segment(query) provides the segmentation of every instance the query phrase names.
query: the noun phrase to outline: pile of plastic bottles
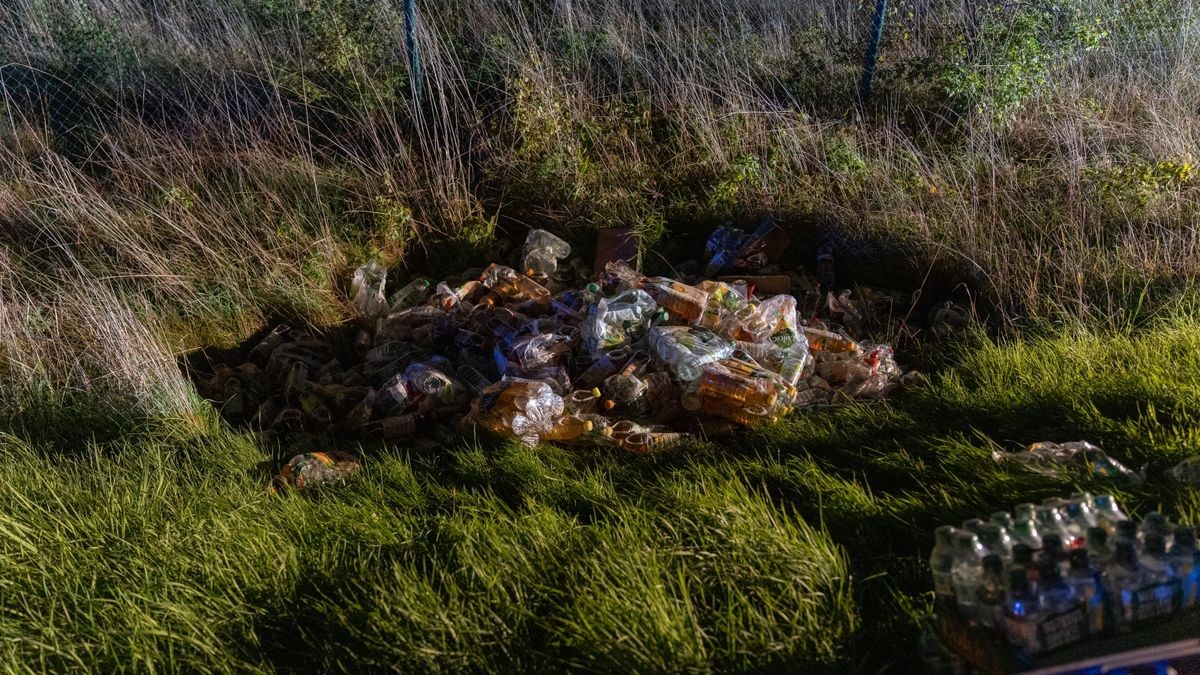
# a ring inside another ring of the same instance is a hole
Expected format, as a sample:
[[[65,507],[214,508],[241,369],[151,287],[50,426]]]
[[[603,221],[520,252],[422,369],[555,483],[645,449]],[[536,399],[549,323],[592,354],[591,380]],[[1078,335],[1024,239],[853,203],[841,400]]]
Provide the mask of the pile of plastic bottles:
[[[516,268],[497,264],[438,283],[419,277],[390,290],[387,268],[371,262],[354,271],[350,296],[360,315],[348,345],[282,325],[246,351],[242,363],[221,365],[198,385],[204,395],[217,402],[226,418],[276,433],[322,433],[393,440],[422,435],[435,426],[462,420],[532,444],[544,441],[572,444],[617,446],[639,454],[663,449],[698,431],[710,435],[738,427],[773,422],[800,407],[831,403],[839,398],[882,398],[896,386],[901,374],[888,344],[864,344],[816,319],[801,322],[795,295],[758,296],[753,282],[701,279],[692,284],[665,277],[645,276],[622,261],[610,262],[599,277],[583,282],[577,265],[564,264],[570,245],[546,231],[533,230],[524,245]]]
[[[1131,630],[1180,611],[1196,607],[1200,580],[1200,556],[1196,544],[1196,528],[1174,525],[1160,513],[1148,513],[1141,523],[1128,519],[1111,496],[1095,496],[1083,492],[1068,499],[1048,499],[1040,505],[1020,504],[1011,514],[1003,511],[992,514],[988,520],[977,518],[964,522],[961,528],[942,526],[935,531],[935,545],[930,560],[935,591],[943,608],[951,607],[962,619],[1002,636],[1022,654],[1031,655],[1048,652],[1087,639]]]

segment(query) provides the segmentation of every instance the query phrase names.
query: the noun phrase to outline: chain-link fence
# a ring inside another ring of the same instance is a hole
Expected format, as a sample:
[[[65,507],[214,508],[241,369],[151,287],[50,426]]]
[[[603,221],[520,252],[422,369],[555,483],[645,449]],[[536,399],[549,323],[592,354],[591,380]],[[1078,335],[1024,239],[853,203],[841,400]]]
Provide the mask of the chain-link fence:
[[[116,3],[105,16],[77,5],[15,5],[6,10],[9,28],[0,32],[0,47],[10,54],[0,60],[0,99],[8,116],[43,127],[62,139],[79,139],[120,118],[165,125],[219,111],[223,118],[250,123],[271,111],[289,110],[307,118],[325,111],[336,117],[347,107],[340,98],[362,96],[364,88],[386,87],[403,96],[423,51],[441,50],[438,61],[449,64],[470,102],[496,101],[497,85],[485,72],[513,61],[515,50],[507,48],[524,32],[560,40],[568,65],[596,34],[606,32],[607,49],[588,52],[599,62],[624,59],[651,70],[663,43],[677,37],[625,42],[617,32],[630,21],[602,2],[573,13],[546,10],[534,18],[524,17],[521,3],[500,3],[486,10],[474,3],[427,9],[415,54],[405,54],[404,6],[380,2],[368,26],[351,20],[359,5],[346,0],[329,4],[329,11],[315,16],[311,10],[272,14],[268,22],[237,4],[204,4],[189,11],[182,3],[165,3],[159,15],[151,5]],[[1115,0],[1058,3],[1006,0],[891,0],[881,18],[877,80],[903,93],[915,80],[943,78],[954,71],[965,86],[993,96],[1015,75],[1027,75],[1036,86],[1054,87],[1053,69],[1071,70],[1103,64],[1145,73],[1148,79],[1171,76],[1192,56],[1200,19],[1193,1]],[[717,54],[745,59],[749,79],[757,79],[755,68],[858,72],[870,39],[876,0],[863,0],[852,8],[833,2],[816,2],[802,9],[745,0],[728,5],[724,16],[717,5],[685,18],[670,18],[666,0],[647,0],[636,26],[668,37],[706,28],[712,34],[688,39],[726,43]],[[809,90],[788,90],[789,98],[804,107],[837,95],[819,78]],[[506,15],[501,19],[490,18],[490,34],[472,33],[474,15],[484,11]],[[752,63],[761,53],[771,56],[770,66]],[[796,80],[780,76],[785,91]],[[123,19],[122,8],[137,18]],[[198,19],[210,12],[210,24]]]

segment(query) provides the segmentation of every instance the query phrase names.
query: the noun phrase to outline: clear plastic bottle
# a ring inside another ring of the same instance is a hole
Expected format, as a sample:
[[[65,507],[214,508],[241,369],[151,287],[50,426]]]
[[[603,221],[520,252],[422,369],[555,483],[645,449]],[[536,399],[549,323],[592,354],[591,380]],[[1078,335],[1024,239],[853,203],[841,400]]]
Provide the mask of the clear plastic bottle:
[[[522,257],[525,273],[531,276],[536,274],[553,275],[558,271],[558,261],[569,256],[571,251],[570,245],[560,238],[542,229],[530,230],[523,247]]]
[[[1008,569],[1020,569],[1026,574],[1036,593],[1037,572],[1037,568],[1034,549],[1023,543],[1018,543],[1013,545],[1012,555],[1012,559],[1008,566]]]
[[[1115,498],[1110,495],[1097,495],[1094,499],[1094,516],[1098,525],[1103,527],[1112,533],[1115,529],[1117,523],[1121,521],[1128,520],[1128,518],[1120,509]]]
[[[593,430],[593,422],[589,419],[574,415],[567,415],[560,418],[550,430],[540,436],[542,441],[573,441]]]
[[[418,277],[390,295],[387,301],[389,312],[396,312],[423,304],[430,294],[434,286],[433,281],[427,278]]]
[[[1064,546],[1070,546],[1074,540],[1067,528],[1056,502],[1051,504],[1044,504],[1036,508],[1036,519],[1039,531],[1042,535],[1044,541],[1048,534],[1056,534],[1060,536]]]
[[[1141,572],[1134,610],[1134,620],[1139,622],[1148,619],[1169,615],[1174,611],[1178,593],[1178,585],[1175,573],[1166,552],[1166,542],[1161,533],[1151,532],[1144,535],[1143,550],[1138,561]]]
[[[1061,535],[1056,533],[1051,533],[1043,536],[1043,546],[1038,558],[1040,563],[1044,562],[1055,565],[1062,574],[1069,567],[1068,558],[1068,554]]]
[[[1087,550],[1091,560],[1096,567],[1105,568],[1111,563],[1113,555],[1113,548],[1109,541],[1109,534],[1107,530],[1099,526],[1095,526],[1088,529],[1087,536]]]
[[[977,533],[983,546],[988,553],[997,555],[1004,559],[1010,558],[1013,541],[1004,528],[992,522],[987,522],[980,525]]]
[[[1035,550],[1042,548],[1042,537],[1034,520],[1015,520],[1011,534],[1014,540],[1018,542],[1023,543]]]
[[[657,304],[672,314],[691,324],[698,324],[703,315],[707,305],[708,294],[698,288],[664,277],[651,277],[643,280],[640,287],[654,299]]]
[[[955,598],[952,576],[952,569],[954,561],[954,543],[957,529],[948,525],[942,525],[935,530],[935,544],[930,556],[930,565],[932,573],[934,590],[937,598],[943,601],[952,603]]]
[[[989,517],[989,521],[1002,527],[1009,533],[1013,530],[1014,522],[1012,515],[1006,511],[998,511],[993,513]]]
[[[367,437],[379,438],[386,441],[390,441],[408,437],[416,433],[418,421],[416,414],[401,414],[383,418],[365,424],[362,429],[363,435]]]
[[[387,304],[384,293],[386,283],[387,269],[373,261],[356,269],[352,275],[351,288],[351,295],[353,304],[365,317],[372,318],[383,315],[387,312]]]
[[[1081,601],[1074,588],[1065,578],[1059,566],[1051,560],[1046,559],[1039,565],[1039,579],[1038,592],[1039,604],[1043,617],[1039,627],[1042,651],[1050,651],[1081,641],[1086,633],[1086,616],[1080,612]]]
[[[971,518],[963,522],[961,528],[962,529],[972,532],[978,535],[985,522],[982,518]]]
[[[951,574],[955,593],[956,602],[960,613],[971,620],[975,617],[977,606],[976,592],[982,573],[982,559],[985,552],[976,534],[961,530],[955,534],[955,556]]]
[[[1173,541],[1174,526],[1167,517],[1158,512],[1147,513],[1139,527],[1139,535],[1144,540],[1145,536],[1152,533],[1156,533],[1163,537],[1167,547],[1169,548]]]
[[[1038,638],[1038,624],[1042,615],[1038,596],[1030,580],[1027,570],[1021,567],[1010,567],[1007,573],[1007,591],[1005,611],[1005,633],[1009,643],[1028,654],[1037,654],[1040,650],[1040,642]]]
[[[1106,575],[1107,590],[1113,599],[1115,626],[1118,631],[1128,632],[1134,623],[1137,596],[1141,583],[1141,571],[1138,562],[1133,540],[1126,538],[1119,538],[1115,544],[1113,560],[1105,571]]]
[[[1086,540],[1087,530],[1095,524],[1095,519],[1091,513],[1091,504],[1086,501],[1073,498],[1064,503],[1063,510],[1066,527],[1072,542],[1081,542]]]
[[[1141,534],[1137,523],[1131,520],[1127,520],[1118,522],[1115,531],[1116,543],[1124,540],[1131,541],[1136,551],[1140,553],[1142,545]],[[1116,545],[1114,542],[1114,551]]]
[[[666,366],[679,381],[687,383],[699,379],[706,364],[732,356],[734,349],[733,343],[706,329],[674,326],[660,326],[650,329],[649,342],[654,353]]]
[[[1069,568],[1067,574],[1067,581],[1083,605],[1086,618],[1086,630],[1089,635],[1100,635],[1105,629],[1105,612],[1104,599],[1099,580],[1092,562],[1086,549],[1079,548],[1071,551],[1069,555]]]
[[[833,353],[854,352],[858,351],[858,345],[854,340],[846,336],[834,332],[806,326],[801,329],[808,342],[810,349],[815,352],[819,351]]]
[[[1004,576],[1004,563],[1001,555],[989,554],[984,557],[982,563],[982,574],[976,592],[976,619],[982,625],[990,629],[1002,628],[1003,622],[1005,599]]]

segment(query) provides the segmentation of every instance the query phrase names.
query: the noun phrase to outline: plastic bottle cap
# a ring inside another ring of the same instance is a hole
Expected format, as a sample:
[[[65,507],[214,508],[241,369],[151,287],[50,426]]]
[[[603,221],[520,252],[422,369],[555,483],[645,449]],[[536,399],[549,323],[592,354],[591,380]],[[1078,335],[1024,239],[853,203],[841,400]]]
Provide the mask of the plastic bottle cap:
[[[594,425],[591,420],[585,420],[583,426],[584,432],[588,432],[592,431]]]
[[[592,396],[595,398],[599,398],[601,395],[601,390],[598,388],[593,388],[591,391]]]

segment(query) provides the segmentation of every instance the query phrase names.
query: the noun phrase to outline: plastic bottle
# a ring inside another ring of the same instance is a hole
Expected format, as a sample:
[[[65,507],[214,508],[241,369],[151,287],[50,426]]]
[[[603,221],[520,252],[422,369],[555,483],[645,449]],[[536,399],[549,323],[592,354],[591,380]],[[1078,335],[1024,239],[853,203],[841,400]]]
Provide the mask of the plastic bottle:
[[[1032,655],[1040,652],[1040,642],[1038,638],[1038,624],[1041,618],[1041,610],[1038,596],[1031,584],[1027,571],[1018,567],[1010,567],[1008,571],[1005,613],[1005,633],[1009,642],[1023,652]]]
[[[982,528],[985,522],[982,518],[971,518],[962,523],[962,529],[966,530],[979,535]]]
[[[999,555],[1002,559],[1010,558],[1013,541],[1004,528],[994,523],[988,522],[980,525],[978,533],[981,543],[989,554]]]
[[[1137,523],[1130,520],[1118,522],[1115,532],[1116,541],[1126,540],[1132,542],[1136,551],[1140,553],[1142,546],[1142,541]]]
[[[672,315],[692,324],[698,324],[704,313],[707,304],[708,294],[698,288],[664,277],[653,277],[642,279],[641,288],[654,299],[657,305],[665,309]]]
[[[638,432],[625,437],[621,444],[622,448],[637,454],[647,454],[668,449],[684,441],[689,435],[676,432]]]
[[[496,433],[515,437],[529,445],[535,445],[542,434],[550,432],[563,412],[564,404],[562,397],[555,393],[549,384],[543,382],[518,379],[501,380],[485,389],[482,396],[473,401],[471,415],[474,420]]]
[[[1135,615],[1137,595],[1140,585],[1140,576],[1141,572],[1137,559],[1133,540],[1122,538],[1116,541],[1113,559],[1106,571],[1107,589],[1114,601],[1115,626],[1118,631],[1127,632],[1131,629]]]
[[[594,413],[600,405],[602,400],[602,391],[598,388],[594,388],[587,390],[577,390],[572,392],[569,396],[565,398],[565,410],[569,413],[580,413],[587,414]]]
[[[698,381],[698,391],[702,398],[733,407],[761,407],[771,411],[788,404],[796,392],[774,374],[751,362],[731,358],[727,358],[706,365]]]
[[[1172,562],[1175,567],[1180,583],[1180,598],[1179,605],[1181,609],[1188,609],[1195,608],[1200,602],[1200,550],[1192,546],[1192,558],[1190,562],[1186,561],[1185,554],[1183,550],[1172,557]],[[1177,540],[1176,547],[1178,547],[1179,534],[1177,533]],[[1194,529],[1192,538],[1194,539]]]
[[[553,275],[557,272],[559,260],[568,257],[571,251],[569,244],[560,238],[542,229],[534,229],[529,232],[525,241],[522,251],[522,257],[524,270],[527,275],[541,274]]]
[[[1001,555],[989,554],[982,559],[982,574],[976,592],[976,619],[982,625],[990,629],[1000,628],[1003,624],[1005,593],[1004,582],[1004,564]]]
[[[1044,540],[1048,534],[1056,534],[1060,536],[1064,546],[1070,546],[1074,540],[1069,531],[1056,504],[1043,504],[1035,509],[1038,529]]]
[[[425,302],[434,286],[433,281],[427,278],[418,277],[390,295],[387,301],[389,312],[395,312],[414,307]]]
[[[1061,535],[1056,533],[1050,533],[1043,536],[1043,547],[1038,558],[1040,563],[1044,562],[1057,566],[1061,572],[1065,572],[1068,567],[1068,555]]]
[[[542,304],[548,305],[551,294],[545,287],[526,276],[518,273],[513,269],[493,263],[484,272],[480,279],[484,286],[492,290],[499,297],[510,300],[529,301],[535,305]]]
[[[464,364],[456,367],[456,374],[460,380],[464,383],[473,396],[479,396],[485,388],[491,385],[492,381],[479,370],[472,366]]]
[[[575,415],[566,415],[557,420],[553,427],[540,436],[542,441],[575,441],[585,434],[593,430],[593,424],[591,420]]]
[[[1042,537],[1034,520],[1025,520],[1023,519],[1014,521],[1013,529],[1011,533],[1012,537],[1017,541],[1026,545],[1035,550],[1042,548]]]
[[[1040,609],[1044,616],[1039,628],[1042,651],[1051,651],[1080,641],[1086,633],[1086,617],[1080,610],[1081,602],[1072,585],[1066,581],[1059,566],[1051,560],[1047,559],[1042,561],[1039,567],[1039,577],[1038,594]]]
[[[1075,545],[1082,545],[1086,540],[1087,532],[1089,528],[1095,525],[1095,519],[1091,513],[1091,506],[1089,502],[1073,498],[1064,504],[1063,509],[1067,531]]]
[[[957,529],[948,525],[942,525],[935,530],[935,544],[930,556],[930,565],[933,577],[933,583],[935,594],[938,600],[952,603],[955,597],[953,583],[951,574],[954,561],[954,542]]]
[[[1118,522],[1129,519],[1120,509],[1114,497],[1110,495],[1099,495],[1094,498],[1094,514],[1097,524],[1112,532]]]
[[[801,329],[809,344],[810,350],[833,353],[854,352],[858,350],[858,345],[852,338],[834,332],[806,326]]]
[[[353,274],[351,284],[351,295],[353,304],[365,317],[372,318],[385,314],[388,307],[384,293],[386,283],[387,269],[373,261],[356,269]]]
[[[1098,578],[1087,550],[1082,548],[1072,550],[1069,555],[1069,568],[1067,574],[1067,581],[1084,607],[1086,632],[1090,635],[1101,635],[1105,629],[1105,612],[1104,599]]]
[[[1140,570],[1139,587],[1133,602],[1133,621],[1138,622],[1168,615],[1174,612],[1178,594],[1178,585],[1174,570],[1166,553],[1166,543],[1164,538],[1159,532],[1150,532],[1145,535],[1143,552],[1138,560]]]
[[[386,417],[363,425],[362,432],[364,436],[380,438],[386,441],[390,441],[408,437],[416,433],[419,418],[414,414],[402,414]]]
[[[1012,515],[1006,511],[998,511],[991,514],[989,518],[989,522],[996,524],[1004,528],[1006,532],[1011,532],[1013,528],[1014,523]]]
[[[336,451],[299,454],[293,457],[282,467],[281,476],[283,482],[302,490],[321,485],[326,485],[341,482],[358,470],[361,466],[356,459],[347,453]]]
[[[1192,606],[1187,603],[1187,586],[1188,580],[1193,574],[1194,561],[1197,550],[1196,541],[1196,527],[1178,527],[1174,534],[1174,539],[1169,551],[1168,560],[1183,587],[1181,595],[1181,606],[1187,607]],[[1194,604],[1194,596],[1191,603]]]
[[[1147,513],[1139,527],[1139,536],[1144,540],[1145,536],[1152,533],[1156,533],[1163,537],[1167,547],[1170,547],[1173,541],[1174,525],[1170,523],[1169,518],[1158,512]]]
[[[1194,485],[1200,484],[1200,456],[1193,456],[1182,461],[1174,467],[1169,472],[1173,479],[1182,483]]]
[[[1106,567],[1111,563],[1113,555],[1113,548],[1109,542],[1109,534],[1107,530],[1099,526],[1095,526],[1088,529],[1087,536],[1087,550],[1090,558],[1095,566],[1102,568]]]
[[[970,619],[975,617],[977,606],[976,591],[982,572],[982,559],[985,551],[974,533],[960,530],[955,536],[955,556],[951,574],[955,593],[956,602],[960,613]]]
[[[1037,572],[1037,566],[1034,559],[1034,550],[1026,544],[1018,543],[1013,545],[1012,555],[1012,559],[1007,569],[1020,569],[1026,574],[1035,592],[1036,592]]]
[[[726,358],[733,354],[734,348],[732,343],[709,330],[697,328],[673,326],[659,326],[651,329],[649,335],[650,345],[654,353],[680,382],[691,382],[700,377],[706,364]]]

